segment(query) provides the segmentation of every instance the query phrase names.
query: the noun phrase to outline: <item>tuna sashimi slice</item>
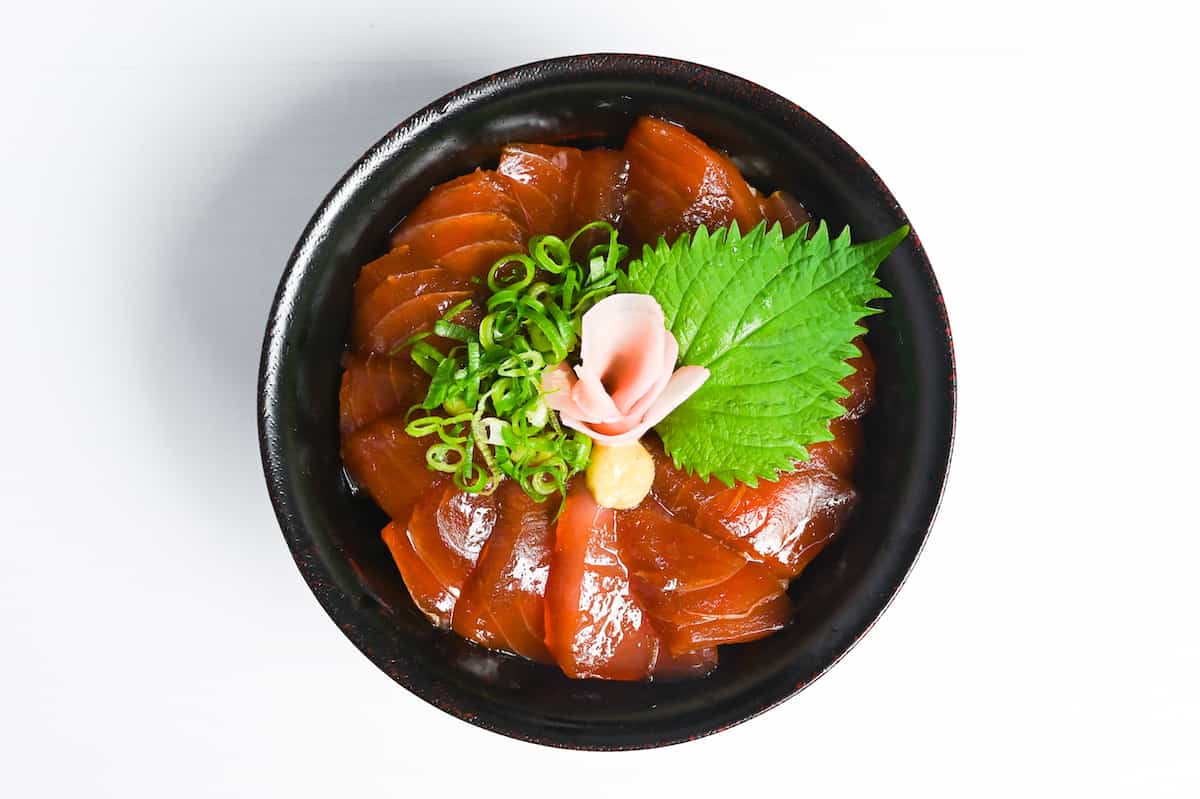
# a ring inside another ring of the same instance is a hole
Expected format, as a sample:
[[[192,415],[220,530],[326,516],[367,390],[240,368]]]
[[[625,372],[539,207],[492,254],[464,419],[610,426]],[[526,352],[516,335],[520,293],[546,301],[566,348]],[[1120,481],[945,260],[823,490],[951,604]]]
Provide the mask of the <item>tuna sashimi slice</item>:
[[[675,466],[671,458],[666,455],[662,444],[657,438],[648,436],[642,441],[655,460],[655,475],[651,493],[658,502],[681,521],[693,524],[701,510],[709,503],[729,489],[715,478],[706,481]]]
[[[368,341],[372,330],[389,314],[411,300],[427,294],[469,291],[474,287],[467,279],[443,269],[433,267],[404,274],[385,277],[355,310],[351,334],[353,341],[357,347]]]
[[[531,235],[541,234],[568,235],[576,182],[581,168],[582,158],[579,149],[541,144],[510,144],[503,148],[496,174],[508,183],[523,208],[527,229]]]
[[[475,567],[480,551],[490,535],[496,520],[496,502],[494,496],[462,492],[451,483],[427,492],[415,506],[408,523],[408,537],[417,553],[439,581],[448,587],[451,593],[457,597]]]
[[[449,628],[456,597],[429,569],[414,549],[402,524],[393,521],[383,529],[382,536],[400,572],[406,587],[416,606],[435,626]]]
[[[777,481],[761,480],[756,488],[740,483],[730,489],[714,479],[707,482],[676,468],[655,440],[646,444],[656,461],[653,496],[672,513],[753,560],[766,563],[778,575],[789,578],[799,573],[834,535],[856,502],[857,496],[851,484],[844,477],[821,469],[822,462],[799,464],[797,471],[781,474]],[[837,453],[826,453],[835,464]]]
[[[415,333],[432,331],[434,324],[453,307],[476,296],[470,291],[446,291],[423,294],[398,305],[368,330],[359,329],[353,345],[358,351],[397,355]],[[482,314],[478,305],[472,305],[454,318],[461,324],[477,328]]]
[[[671,652],[667,643],[663,643],[660,647],[652,672],[655,681],[667,681],[682,680],[703,677],[711,673],[718,666],[718,653],[715,646],[698,648],[692,651]]]
[[[759,200],[731,161],[680,126],[650,117],[643,117],[635,124],[626,141],[626,152],[630,161],[629,190],[627,209],[630,228],[639,241],[652,244],[662,235],[669,241],[704,224],[711,230],[736,221],[743,232],[748,231],[763,218]],[[674,192],[664,193],[663,186]]]
[[[523,225],[523,213],[520,205],[507,184],[490,171],[477,171],[436,186],[406,218],[402,224],[410,228],[442,218],[473,212],[494,212],[506,216]]]
[[[799,468],[822,469],[847,480],[851,477],[857,453],[861,450],[863,438],[861,420],[842,417],[830,423],[830,432],[835,436],[832,440],[811,445],[807,449],[810,460]]]
[[[633,587],[643,607],[666,644],[664,648],[675,654],[757,636],[768,627],[786,622],[787,614],[778,619],[779,600],[787,583],[763,564],[748,562],[690,526],[674,521],[652,500],[646,500],[637,509],[619,514],[621,552],[634,570]],[[691,584],[677,578],[704,573],[706,579]],[[657,550],[657,557],[647,558],[649,550]]]
[[[769,227],[778,221],[784,236],[789,235],[805,224],[811,222],[812,218],[804,206],[788,194],[781,191],[777,191],[768,196],[762,196],[758,198],[762,215],[767,221]]]
[[[720,619],[733,619],[745,617],[761,605],[777,597],[786,590],[786,583],[763,564],[747,563],[737,574],[720,584],[694,592],[656,591],[639,580],[634,586],[655,626],[665,624],[682,626]]]
[[[344,435],[380,417],[405,412],[424,397],[429,384],[429,377],[406,355],[395,358],[373,354],[366,356],[351,354],[346,357],[339,395],[340,429]]]
[[[514,251],[520,250],[526,238],[526,232],[523,226],[511,217],[494,211],[471,211],[451,216],[441,217],[417,224],[402,223],[393,234],[392,243],[394,248],[405,245],[410,247],[414,257],[426,260],[431,264],[450,266],[442,262],[449,256],[465,247],[483,242],[508,242]],[[490,263],[480,269],[475,268],[480,265],[473,260],[469,264],[473,271],[464,271],[461,261],[453,261],[455,272],[469,277],[484,274]]]
[[[757,488],[739,484],[719,495],[702,509],[694,522],[701,530],[739,549],[749,557],[762,561],[782,577],[793,578],[812,560],[836,533],[856,502],[857,495],[848,481],[831,473],[814,469],[802,469],[781,475],[776,482],[760,481]]]
[[[647,498],[637,508],[618,514],[618,533],[622,556],[632,576],[657,592],[668,591],[688,592],[700,590],[723,584],[746,565],[745,557],[704,534],[691,525],[675,519],[652,498]]]
[[[747,642],[761,638],[783,628],[791,617],[791,603],[786,594],[780,594],[761,604],[743,617],[720,618],[685,626],[677,626],[662,622],[658,624],[664,645],[672,655],[677,657],[685,652],[703,651],[711,646]]]
[[[428,438],[416,439],[404,433],[404,421],[402,416],[390,416],[380,418],[344,437],[341,448],[344,463],[349,473],[393,520],[405,526],[416,503],[433,484],[445,478],[426,467],[425,451],[431,442]]]
[[[648,677],[656,658],[660,641],[632,591],[628,569],[619,552],[615,511],[598,507],[581,479],[576,480],[569,491],[565,507],[557,523],[546,595],[547,643],[557,663],[570,678],[593,677],[621,680],[640,680]]]
[[[593,149],[582,152],[580,167],[571,206],[569,232],[573,232],[584,225],[597,220],[607,221],[619,227],[624,217],[625,197],[628,191],[629,161],[622,152],[608,149]],[[608,237],[599,232],[586,234],[576,242],[575,256],[581,258],[585,257],[590,247],[600,243],[607,243]]]
[[[524,246],[513,241],[494,239],[465,245],[441,255],[438,260],[439,266],[458,275],[485,278],[491,268],[502,256],[521,251]]]
[[[489,647],[504,649],[537,661],[553,662],[545,643],[545,594],[553,544],[552,503],[534,503],[513,480],[505,480],[495,494],[498,515],[494,527],[479,557],[476,568],[464,586],[453,619],[454,630],[461,635]]]
[[[415,257],[406,245],[393,250],[363,267],[355,284],[353,306],[357,310],[370,294],[388,277],[405,274],[427,268],[430,264]]]

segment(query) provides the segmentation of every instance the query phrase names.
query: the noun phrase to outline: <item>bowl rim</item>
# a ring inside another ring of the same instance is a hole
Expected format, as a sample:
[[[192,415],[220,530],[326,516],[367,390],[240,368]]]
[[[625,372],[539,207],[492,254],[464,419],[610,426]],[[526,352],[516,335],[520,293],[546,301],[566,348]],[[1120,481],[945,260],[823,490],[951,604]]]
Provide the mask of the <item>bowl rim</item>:
[[[312,538],[297,513],[279,441],[280,370],[301,276],[310,268],[313,251],[327,227],[358,188],[358,176],[403,150],[414,137],[444,118],[503,93],[526,90],[543,81],[565,78],[640,78],[648,80],[664,72],[687,75],[689,82],[720,86],[726,93],[747,95],[771,102],[780,112],[803,120],[858,166],[903,222],[912,225],[894,196],[871,166],[837,133],[794,102],[757,83],[713,67],[670,57],[625,53],[598,52],[563,56],[530,62],[481,77],[434,100],[393,127],[353,163],[324,198],[305,227],[288,260],[272,301],[263,339],[257,385],[257,413],[260,454],[270,499],[283,535],[299,571],[332,621],[355,604],[338,586],[331,569],[320,558],[306,557]],[[912,559],[855,637],[811,677],[778,694],[769,696],[743,715],[704,726],[700,731],[598,743],[573,741],[544,730],[541,736],[477,713],[466,713],[447,703],[431,687],[418,680],[403,680],[385,669],[391,678],[427,703],[475,725],[512,738],[558,748],[607,751],[653,748],[681,743],[726,730],[770,710],[808,687],[844,658],[878,621],[909,577],[926,544],[942,502],[954,446],[957,410],[957,380],[953,341],[943,294],[915,228],[910,233],[916,262],[926,277],[942,322],[948,371],[946,428],[942,433],[937,489]],[[339,623],[338,627],[375,666],[380,667],[357,628]]]

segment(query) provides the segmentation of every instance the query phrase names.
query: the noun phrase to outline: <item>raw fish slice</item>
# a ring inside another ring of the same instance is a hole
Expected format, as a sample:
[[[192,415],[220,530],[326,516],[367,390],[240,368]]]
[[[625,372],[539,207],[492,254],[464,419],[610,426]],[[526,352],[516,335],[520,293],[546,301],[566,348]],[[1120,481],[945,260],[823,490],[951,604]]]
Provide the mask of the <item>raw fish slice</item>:
[[[521,207],[508,186],[491,171],[477,171],[436,186],[430,192],[403,222],[403,226],[413,227],[442,218],[469,212],[495,212],[506,216],[523,225],[523,213]]]
[[[449,309],[474,296],[471,291],[451,291],[425,294],[406,301],[397,306],[368,331],[356,338],[354,346],[361,351],[396,355],[415,333],[432,331],[434,325]],[[454,318],[461,324],[477,328],[481,315],[480,308],[476,305],[468,308]]]
[[[506,240],[490,240],[464,245],[439,257],[439,265],[457,275],[485,277],[491,268],[502,256],[521,251],[524,245]]]
[[[570,489],[564,510],[558,520],[546,594],[547,643],[559,666],[570,678],[593,677],[621,680],[641,680],[648,676],[657,654],[659,639],[631,589],[628,570],[619,554],[615,511],[598,507],[582,481],[577,479]]]
[[[343,438],[342,455],[344,463],[351,476],[371,495],[379,506],[395,521],[406,526],[414,506],[429,488],[444,478],[426,467],[425,451],[431,442],[429,438],[417,439],[405,434],[403,416],[390,416],[378,419]]]
[[[850,395],[839,400],[847,410],[846,417],[853,419],[858,419],[865,415],[872,405],[876,375],[876,364],[864,338],[860,336],[853,341],[861,353],[859,357],[849,359],[847,362],[856,369],[855,373],[841,381],[841,385],[850,391]]]
[[[427,492],[415,506],[408,523],[408,537],[417,553],[440,582],[447,586],[450,592],[457,597],[475,567],[481,549],[491,533],[496,520],[496,502],[493,496],[462,492],[450,482],[443,487]]]
[[[714,479],[705,482],[676,468],[655,440],[646,444],[657,463],[652,492],[656,499],[672,513],[753,560],[764,562],[781,576],[792,578],[813,558],[835,533],[852,508],[857,498],[852,486],[844,477],[801,463],[796,471],[780,475],[777,481],[760,480],[756,489],[740,482],[730,489]]]
[[[735,575],[719,584],[695,591],[687,592],[655,590],[640,580],[635,582],[635,588],[654,624],[667,623],[678,626],[693,624],[720,618],[731,619],[743,618],[759,606],[783,593],[786,589],[786,582],[764,565],[757,563],[746,563]]]
[[[758,198],[762,216],[766,219],[769,227],[778,222],[784,235],[790,235],[803,225],[812,221],[812,218],[803,205],[786,193],[779,190],[768,196],[762,196]]]
[[[541,234],[568,235],[576,181],[579,175],[582,159],[579,149],[541,144],[511,144],[503,147],[497,172],[501,179],[506,180],[522,207],[526,222],[525,226],[531,235]]]
[[[553,662],[545,643],[545,593],[553,544],[552,503],[535,503],[513,480],[505,480],[495,494],[500,514],[479,558],[477,566],[464,587],[453,620],[455,631],[464,637],[494,648],[501,648],[540,662]]]
[[[856,502],[856,493],[848,481],[829,472],[803,468],[782,475],[776,482],[760,481],[757,489],[740,484],[723,492],[701,510],[695,522],[699,529],[737,548],[752,559],[762,561],[779,575],[790,579],[798,574],[834,536]]]
[[[365,357],[357,354],[351,354],[346,357],[339,396],[340,427],[343,434],[349,433],[379,417],[398,413],[402,414],[424,397],[429,385],[429,378],[407,355],[395,358],[373,354]]]
[[[744,233],[763,219],[759,201],[733,163],[680,126],[649,117],[643,117],[636,123],[627,140],[625,151],[630,161],[629,191],[627,206],[629,227],[639,241],[652,244],[662,235],[669,241],[704,224],[710,230],[736,222]],[[662,190],[664,186],[674,190],[668,194]]]
[[[402,223],[391,237],[391,247],[410,246],[415,258],[425,258],[431,265],[442,263],[442,258],[460,248],[486,241],[509,241],[519,251],[526,237],[526,230],[512,217],[493,211],[467,211],[462,214],[440,217],[418,224]]]
[[[701,510],[709,503],[729,489],[715,478],[706,482],[697,476],[689,474],[676,466],[665,453],[661,442],[655,437],[647,436],[642,442],[650,452],[655,462],[655,472],[651,495],[681,522],[694,525]]]
[[[632,576],[649,586],[656,592],[667,591],[687,592],[701,590],[724,583],[746,565],[746,559],[693,527],[673,518],[653,499],[647,498],[637,508],[617,514],[618,533],[622,556]]]
[[[675,626],[664,622],[658,623],[664,647],[674,656],[718,645],[747,642],[764,637],[784,627],[791,617],[791,603],[786,594],[781,594],[759,605],[751,612],[740,618],[718,619],[685,626]]]
[[[699,225],[699,221],[694,225],[684,216],[692,203],[691,197],[679,187],[669,186],[657,174],[645,169],[635,172],[631,166],[631,173],[637,175],[636,189],[631,188],[626,200],[626,207],[632,211],[627,215],[622,231],[622,240],[629,243],[635,255],[640,253],[643,245],[655,246],[660,236],[665,238],[670,244],[682,233],[690,231]]]
[[[633,208],[652,220],[658,220],[657,224],[645,223],[641,226],[643,234],[650,237],[643,239],[637,236],[638,224],[627,214],[622,233],[622,239],[631,241],[635,254],[640,251],[639,245],[643,243],[653,246],[660,235],[666,235],[668,228],[675,227],[685,229],[682,222],[674,226],[669,220],[673,220],[692,204],[690,196],[681,186],[667,185],[659,175],[648,169],[641,169],[638,174],[638,188],[636,193],[631,189],[625,200],[626,209]]]
[[[493,173],[478,171],[437,186],[392,233],[393,247],[408,247],[413,255],[427,266],[436,264],[464,277],[482,276],[501,255],[521,250],[528,235],[522,208],[509,181]]]
[[[393,247],[409,246],[414,254],[435,257],[463,246],[481,241],[499,239],[520,243],[525,237],[525,230],[520,221],[503,213],[484,210],[465,210],[459,213],[432,218],[417,224],[407,220],[392,233]]]
[[[833,440],[808,446],[809,461],[801,465],[800,468],[823,469],[847,480],[852,476],[856,455],[861,450],[863,437],[861,421],[843,416],[830,423],[830,431],[834,436]]]
[[[428,267],[430,264],[414,257],[409,247],[406,245],[393,250],[363,267],[356,282],[354,290],[354,307],[356,311],[373,291],[390,276],[408,274]]]
[[[352,325],[352,339],[358,348],[368,341],[372,330],[388,315],[407,302],[427,294],[470,291],[474,288],[469,281],[444,269],[432,268],[415,271],[407,274],[385,278],[355,310]]]
[[[568,228],[571,233],[592,221],[603,220],[619,227],[624,216],[625,196],[628,190],[629,162],[622,152],[608,149],[595,149],[582,152],[578,179],[576,183]],[[599,243],[606,243],[608,238],[600,231],[583,235],[576,243],[575,257],[585,257],[589,248]]]
[[[456,597],[433,574],[417,554],[410,541],[403,524],[392,522],[383,529],[382,536],[400,572],[407,590],[418,608],[434,625],[443,628],[449,628]]]
[[[711,673],[718,666],[718,653],[715,646],[697,649],[689,652],[672,653],[664,642],[660,647],[657,658],[652,670],[652,675],[655,681],[672,681],[704,677]]]

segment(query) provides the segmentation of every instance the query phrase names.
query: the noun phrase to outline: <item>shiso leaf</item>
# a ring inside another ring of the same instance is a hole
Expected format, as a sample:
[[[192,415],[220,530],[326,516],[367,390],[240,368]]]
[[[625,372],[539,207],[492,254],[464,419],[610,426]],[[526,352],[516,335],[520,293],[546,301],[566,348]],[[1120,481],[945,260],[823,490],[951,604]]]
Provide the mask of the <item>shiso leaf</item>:
[[[735,225],[710,232],[703,227],[669,245],[660,239],[655,247],[646,246],[621,281],[621,290],[653,295],[663,307],[666,323],[680,344],[680,364],[706,366],[712,375],[702,387],[656,427],[674,464],[707,480],[712,476],[731,486],[736,479],[754,486],[760,478],[772,480],[808,457],[807,446],[832,439],[828,423],[845,412],[838,400],[848,393],[839,383],[855,370],[846,361],[860,354],[852,340],[865,331],[859,321],[881,311],[868,303],[891,296],[877,280],[876,269],[909,233],[907,225],[877,240],[853,244],[848,227],[832,240],[823,221],[810,239],[808,224],[785,238],[778,227],[762,223],[743,236]]]

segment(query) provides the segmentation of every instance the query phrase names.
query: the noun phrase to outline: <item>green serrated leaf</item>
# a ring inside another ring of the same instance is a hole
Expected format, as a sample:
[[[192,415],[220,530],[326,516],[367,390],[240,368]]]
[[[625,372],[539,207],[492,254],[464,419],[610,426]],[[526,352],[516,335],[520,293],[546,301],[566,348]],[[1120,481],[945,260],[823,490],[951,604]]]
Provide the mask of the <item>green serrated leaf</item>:
[[[675,463],[707,480],[711,476],[731,485],[735,479],[754,485],[759,478],[773,480],[808,456],[806,446],[830,439],[829,422],[844,412],[837,400],[847,395],[840,382],[854,371],[846,361],[860,354],[851,341],[863,332],[860,319],[880,311],[867,304],[891,295],[877,283],[876,268],[909,232],[906,226],[879,240],[852,244],[848,227],[832,240],[823,221],[809,239],[807,226],[784,238],[778,227],[762,223],[743,236],[735,224],[710,233],[703,227],[668,246],[661,238],[655,247],[646,246],[621,281],[622,290],[653,295],[663,308],[666,323],[680,344],[680,363],[707,367],[712,374],[703,386],[656,427]]]

